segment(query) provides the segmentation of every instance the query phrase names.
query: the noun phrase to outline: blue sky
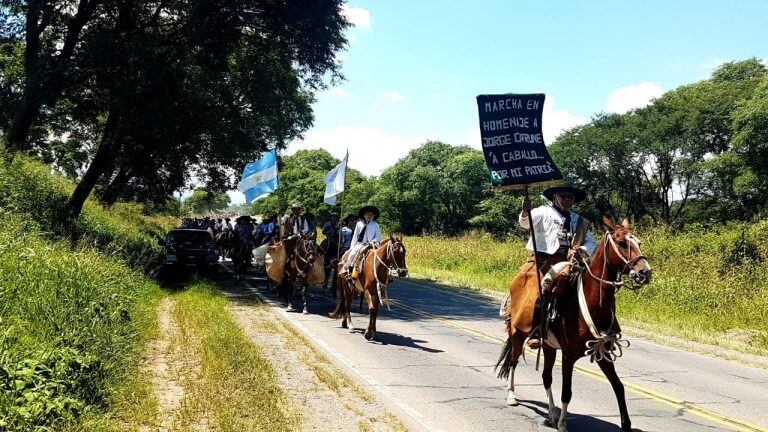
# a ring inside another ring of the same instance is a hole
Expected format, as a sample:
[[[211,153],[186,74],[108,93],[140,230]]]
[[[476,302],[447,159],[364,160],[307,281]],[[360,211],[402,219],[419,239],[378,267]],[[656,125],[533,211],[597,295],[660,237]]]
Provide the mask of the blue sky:
[[[315,123],[302,140],[290,144],[287,154],[303,148],[324,148],[340,158],[349,147],[350,166],[374,176],[428,138],[457,145],[466,144],[479,148],[479,132],[475,96],[482,93],[541,92],[548,94],[543,123],[548,144],[563,130],[588,121],[593,114],[603,111],[621,112],[643,105],[666,90],[707,77],[720,62],[754,57],[768,58],[768,1],[745,1],[733,2],[699,1],[588,2],[566,1],[519,2],[495,0],[476,1],[396,0],[351,0],[344,10],[356,27],[350,30],[349,50],[340,54],[346,81],[319,94],[315,107]]]

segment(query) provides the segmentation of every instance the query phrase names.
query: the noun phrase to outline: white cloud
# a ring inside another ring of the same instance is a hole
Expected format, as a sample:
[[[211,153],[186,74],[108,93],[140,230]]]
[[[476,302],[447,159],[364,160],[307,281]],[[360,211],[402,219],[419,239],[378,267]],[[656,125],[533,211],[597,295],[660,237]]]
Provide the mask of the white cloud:
[[[226,192],[229,196],[230,200],[230,205],[238,205],[245,204],[245,195],[241,192],[238,190],[231,190]]]
[[[768,69],[768,58],[765,58],[762,60],[762,64],[766,66]]]
[[[369,11],[361,7],[351,7],[347,5],[342,5],[342,13],[349,22],[356,27],[366,29],[370,29],[372,20]]]
[[[357,39],[357,35],[355,33],[349,32],[347,36],[347,38],[350,44],[354,43]]]
[[[415,137],[411,138],[392,135],[378,127],[364,126],[340,125],[332,129],[314,130],[308,132],[303,140],[293,142],[288,146],[287,154],[294,154],[297,150],[308,149],[324,149],[330,152],[334,157],[342,158],[347,150],[349,150],[349,166],[359,170],[367,175],[378,175],[386,168],[392,165],[399,159],[403,157],[411,150],[418,147],[427,140],[426,137]]]
[[[608,112],[615,113],[625,113],[633,109],[647,106],[652,100],[661,96],[664,92],[663,88],[659,85],[651,82],[641,82],[641,83],[626,86],[614,89],[608,99],[606,108]]]
[[[543,109],[542,130],[545,141],[548,145],[553,143],[556,138],[564,132],[576,126],[589,123],[589,118],[571,113],[564,109],[555,107],[555,96],[547,95]]]
[[[350,94],[340,87],[334,87],[323,92],[327,95],[329,96],[346,97],[350,96],[348,95]]]
[[[392,102],[400,102],[404,100],[404,98],[401,93],[395,90],[391,91],[386,91],[381,93],[381,97],[385,100]]]

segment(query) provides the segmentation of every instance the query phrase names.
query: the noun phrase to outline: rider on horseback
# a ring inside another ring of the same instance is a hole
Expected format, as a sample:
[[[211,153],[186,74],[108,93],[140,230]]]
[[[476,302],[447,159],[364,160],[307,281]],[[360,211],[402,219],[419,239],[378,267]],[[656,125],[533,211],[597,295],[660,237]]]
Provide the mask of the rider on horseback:
[[[546,198],[550,200],[552,204],[531,209],[531,202],[527,197],[523,203],[523,208],[519,216],[519,222],[521,227],[529,230],[534,227],[538,252],[535,258],[538,263],[540,272],[545,275],[553,265],[562,262],[571,262],[577,252],[590,257],[594,252],[596,247],[595,239],[589,230],[590,222],[571,210],[573,205],[584,200],[588,196],[586,192],[570,183],[564,184],[548,188],[543,193]],[[549,294],[548,288],[556,285],[557,281],[551,281],[543,287],[539,302],[544,298],[548,308],[551,304],[547,298]],[[531,347],[537,348],[540,343],[539,339],[531,338],[528,343]],[[533,241],[529,238],[526,248],[533,253]],[[537,321],[534,317],[534,323],[539,322],[541,317]],[[545,314],[550,315],[548,309]]]
[[[357,258],[364,258],[366,251],[375,244],[381,243],[382,239],[381,229],[376,221],[380,215],[380,210],[375,206],[369,205],[361,208],[359,212],[360,221],[357,224],[351,239],[349,256],[344,271],[347,278],[355,278],[357,272],[353,271],[353,267],[357,264],[356,269],[359,272],[363,260]]]

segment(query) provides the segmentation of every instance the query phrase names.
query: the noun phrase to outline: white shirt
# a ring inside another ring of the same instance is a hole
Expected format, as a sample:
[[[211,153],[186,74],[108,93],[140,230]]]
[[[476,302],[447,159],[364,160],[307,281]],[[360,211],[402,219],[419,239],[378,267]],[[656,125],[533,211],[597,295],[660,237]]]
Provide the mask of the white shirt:
[[[530,211],[530,217],[523,217],[521,213],[519,217],[519,222],[522,228],[531,229],[530,220],[532,217],[535,230],[537,248],[539,252],[550,254],[555,254],[561,245],[570,247],[563,235],[563,226],[565,219],[552,205],[536,207]],[[588,230],[581,246],[591,256],[594,252],[597,245],[591,231]],[[570,232],[574,234],[581,216],[571,210],[571,228]],[[533,251],[532,241],[530,237],[526,246],[529,251]]]
[[[350,248],[354,248],[356,244],[361,243],[366,243],[374,241],[381,242],[382,236],[378,223],[376,221],[372,221],[367,224],[366,230],[361,241],[358,242],[358,239],[363,228],[366,227],[366,223],[361,220],[356,224],[354,232],[351,241]]]

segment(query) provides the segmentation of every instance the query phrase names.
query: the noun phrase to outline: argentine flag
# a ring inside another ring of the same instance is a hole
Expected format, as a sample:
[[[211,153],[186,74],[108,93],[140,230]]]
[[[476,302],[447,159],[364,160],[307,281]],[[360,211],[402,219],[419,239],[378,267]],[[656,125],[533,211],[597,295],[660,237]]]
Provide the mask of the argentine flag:
[[[326,188],[324,195],[324,202],[329,205],[336,205],[336,195],[337,195],[345,190],[345,180],[346,168],[348,157],[348,151],[347,153],[342,161],[325,175],[324,181]]]
[[[246,200],[249,204],[255,200],[266,197],[277,189],[278,185],[278,173],[276,161],[276,148],[267,153],[260,159],[247,165],[244,169],[242,179],[236,188],[245,194]]]

